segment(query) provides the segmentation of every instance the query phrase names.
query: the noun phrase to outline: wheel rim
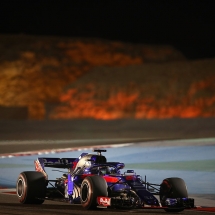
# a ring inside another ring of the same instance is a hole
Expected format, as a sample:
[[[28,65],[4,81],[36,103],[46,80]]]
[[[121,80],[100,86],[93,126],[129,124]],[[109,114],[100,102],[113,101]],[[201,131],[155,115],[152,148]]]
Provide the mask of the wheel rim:
[[[86,202],[88,199],[89,191],[89,187],[87,183],[84,183],[83,188],[82,186],[81,198],[83,202]]]
[[[24,181],[21,179],[19,179],[17,183],[17,193],[18,197],[22,197],[22,196],[24,192]]]

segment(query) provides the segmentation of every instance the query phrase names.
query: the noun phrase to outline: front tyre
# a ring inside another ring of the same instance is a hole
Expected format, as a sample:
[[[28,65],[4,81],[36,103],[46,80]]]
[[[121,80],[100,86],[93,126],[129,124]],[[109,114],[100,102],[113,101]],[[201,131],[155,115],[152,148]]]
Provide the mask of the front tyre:
[[[186,198],[188,197],[187,188],[185,183],[183,179],[179,178],[168,178],[164,179],[160,186],[160,199],[162,206],[169,206],[165,204],[168,198],[173,199],[182,198]],[[182,206],[177,206],[173,207],[166,208],[165,211],[170,212],[180,212],[184,210],[184,207]]]
[[[84,179],[81,185],[80,192],[80,197],[82,206],[86,209],[96,209],[97,205],[97,198],[98,196],[107,197],[108,195],[107,188],[107,184],[104,178],[100,176],[96,175],[92,176],[89,176]]]
[[[19,202],[23,204],[42,204],[44,201],[46,190],[46,180],[44,176],[41,172],[31,171],[25,171],[27,172],[22,172],[18,177],[16,187],[16,191]]]

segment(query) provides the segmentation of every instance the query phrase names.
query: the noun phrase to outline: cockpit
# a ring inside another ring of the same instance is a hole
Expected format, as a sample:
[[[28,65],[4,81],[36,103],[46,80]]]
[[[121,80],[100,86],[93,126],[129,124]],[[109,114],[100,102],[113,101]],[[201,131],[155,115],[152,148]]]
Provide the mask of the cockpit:
[[[124,164],[123,163],[115,162],[107,162],[106,157],[101,154],[101,152],[105,152],[107,150],[93,150],[99,153],[97,154],[91,154],[83,153],[78,159],[77,163],[73,169],[73,171],[78,173],[79,174],[96,174],[101,175],[118,174],[120,173],[120,169],[124,168]]]
[[[94,166],[89,169],[89,172],[92,174],[104,175],[117,174],[118,172],[116,168],[117,167],[105,165],[104,166],[100,165],[101,166]]]

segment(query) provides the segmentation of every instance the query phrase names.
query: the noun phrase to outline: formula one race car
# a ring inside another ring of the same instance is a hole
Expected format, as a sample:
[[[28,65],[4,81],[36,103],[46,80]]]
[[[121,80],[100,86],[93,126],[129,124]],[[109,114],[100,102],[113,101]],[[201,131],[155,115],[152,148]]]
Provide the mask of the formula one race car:
[[[107,162],[106,157],[100,153],[107,151],[98,149],[93,151],[98,153],[95,154],[82,153],[79,158],[38,158],[35,162],[35,167],[36,171],[28,171],[20,173],[17,182],[16,188],[19,201],[24,204],[42,204],[46,200],[66,201],[75,204],[81,204],[85,209],[108,208],[106,207],[127,209],[138,208],[151,208],[156,209],[160,208],[168,211],[178,212],[182,211],[186,208],[194,208],[194,199],[188,198],[187,188],[183,179],[179,178],[165,178],[160,185],[146,182],[146,176],[144,181],[141,176],[136,174],[133,170],[128,170],[122,174],[120,170],[124,168],[124,163],[116,162]],[[44,167],[61,168],[67,168],[69,172],[54,180],[49,180]],[[160,201],[156,196],[159,196]]]

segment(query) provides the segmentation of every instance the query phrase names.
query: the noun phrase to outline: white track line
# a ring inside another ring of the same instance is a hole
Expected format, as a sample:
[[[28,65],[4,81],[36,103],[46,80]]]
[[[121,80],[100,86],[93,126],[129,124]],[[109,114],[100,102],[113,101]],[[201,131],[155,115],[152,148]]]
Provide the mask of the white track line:
[[[33,151],[23,152],[12,153],[0,154],[0,158],[9,158],[25,156],[39,155],[46,154],[53,154],[65,152],[77,151],[81,151],[86,150],[100,148],[115,148],[129,146],[135,144],[133,143],[121,143],[123,144],[118,144],[100,145],[89,146],[75,147],[67,148],[53,149],[49,149]]]
[[[14,188],[0,188],[0,194],[12,195],[16,195],[16,189]]]

